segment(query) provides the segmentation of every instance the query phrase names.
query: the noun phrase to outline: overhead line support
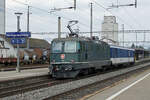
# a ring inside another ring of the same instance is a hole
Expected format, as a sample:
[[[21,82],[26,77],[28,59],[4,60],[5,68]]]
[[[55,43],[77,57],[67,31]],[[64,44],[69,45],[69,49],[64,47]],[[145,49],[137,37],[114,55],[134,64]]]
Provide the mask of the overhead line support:
[[[93,3],[90,3],[90,8],[91,6],[90,13],[90,36],[92,39],[93,31]]]

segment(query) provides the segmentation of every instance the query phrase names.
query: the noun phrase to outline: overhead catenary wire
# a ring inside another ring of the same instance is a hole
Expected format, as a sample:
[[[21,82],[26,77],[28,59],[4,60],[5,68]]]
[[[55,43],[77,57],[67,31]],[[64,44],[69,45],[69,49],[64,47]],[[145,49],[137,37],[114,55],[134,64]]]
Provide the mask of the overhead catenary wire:
[[[133,23],[137,23],[135,24],[139,25],[139,27],[142,27],[142,25],[137,21],[135,17],[130,14],[127,10],[126,7],[122,7],[122,9],[123,9],[125,14],[128,15],[129,19],[133,19],[131,20],[135,22]],[[116,8],[119,8],[119,0],[117,0],[116,3],[117,3]]]
[[[83,8],[81,11],[80,5],[79,7],[79,3],[78,6],[76,12],[77,10],[80,11],[80,15],[79,13],[78,16],[79,18],[83,18],[83,16],[88,16],[89,17],[90,13],[89,11],[88,13],[89,9],[88,11],[86,10],[83,11]],[[85,24],[80,21],[78,22],[84,26],[89,27],[90,27],[89,24]],[[93,29],[96,30],[100,30],[100,28],[99,27],[101,26],[96,27],[97,26],[93,26]],[[89,21],[89,19],[88,20],[88,21],[87,21],[84,17],[84,22],[86,20],[86,22],[90,22]],[[95,17],[94,19],[96,20],[96,19],[100,20],[99,19]],[[63,13],[62,13],[58,15],[63,15]],[[63,10],[60,12],[65,12]],[[90,10],[90,7],[89,8]],[[95,23],[95,25],[96,25],[96,24]]]
[[[130,14],[124,6],[123,8],[125,12],[129,17],[129,18],[133,19],[134,23],[137,23],[135,24],[139,25],[140,28],[143,27],[139,21],[137,20],[136,19],[133,14],[132,16],[131,13]]]
[[[58,17],[59,17],[59,16],[68,21],[71,20],[72,20],[72,19],[61,15],[61,16],[55,13],[51,14]],[[39,10],[43,12],[46,12],[47,14],[48,11],[44,9],[38,7],[32,6],[31,7]],[[86,28],[90,27],[88,25],[81,22],[79,22],[79,24]],[[15,0],[14,1],[16,2],[24,5],[28,5],[28,4]],[[98,29],[99,31],[99,28],[94,28],[96,27],[92,28],[96,30]]]
[[[61,15],[61,16],[55,13],[51,14],[58,17],[62,17],[64,19],[70,21],[68,20],[73,20],[71,19],[66,17]],[[39,10],[43,12],[46,12],[47,14],[48,11],[44,9],[38,7],[32,6],[31,7]],[[12,0],[20,4],[27,6],[28,4],[21,2],[17,0]],[[88,25],[81,22],[79,22],[79,24],[87,28],[90,27]],[[96,29],[95,26],[93,29],[97,30],[98,29],[99,31],[99,28]]]
[[[53,13],[52,15],[59,17],[57,16],[59,16],[66,20],[72,20],[72,19],[61,15],[61,17],[59,14]],[[32,6],[31,7],[39,10],[43,12],[47,12],[46,13],[49,11],[38,7]],[[88,25],[83,23],[79,22],[79,24],[85,27],[90,27]],[[12,1],[18,2],[24,5],[28,5],[28,4],[15,0]],[[107,11],[111,13],[113,13],[108,10],[103,6],[100,7]],[[123,18],[121,18],[118,16],[117,16],[119,20],[122,20],[120,21],[124,22],[124,20],[121,19]],[[96,3],[96,4],[100,6],[99,3]],[[132,28],[132,26],[127,24],[129,26]],[[96,0],[91,0],[94,1],[95,1]],[[95,3],[96,2],[94,2],[94,3]],[[125,23],[126,23],[127,22],[125,22]]]
[[[53,13],[54,15],[62,17],[63,18],[67,20],[70,19],[68,20],[73,20],[69,18],[67,18],[64,16],[62,16],[63,14],[61,12],[61,16],[60,15],[59,13],[59,15],[55,13]],[[79,20],[79,24],[82,25],[87,28],[88,27],[90,27],[88,25],[83,23],[80,21]],[[82,12],[80,13],[84,13],[86,12]],[[80,9],[79,6],[78,9]],[[94,28],[95,30],[97,29],[95,28]],[[78,16],[80,16],[79,14]]]
[[[101,8],[102,8],[113,15],[114,14],[102,5],[96,1],[94,0],[90,0],[99,6]],[[121,18],[118,16],[116,16],[118,19],[127,25],[132,29],[135,29],[131,26],[133,25],[131,25],[126,22]]]
[[[6,11],[8,9],[9,11],[14,11],[15,12],[19,11],[17,9],[8,8],[7,6]],[[11,12],[7,12],[7,16],[9,14],[9,15],[14,15],[14,13],[11,13]],[[34,22],[43,23],[43,21],[40,20],[37,20]],[[14,25],[9,25],[9,28],[15,27]],[[44,17],[39,15],[34,17],[40,17],[40,18],[43,18]],[[23,12],[25,14],[26,12]],[[52,20],[51,20],[51,23],[52,23]],[[5,26],[8,27],[8,25]],[[40,29],[43,29],[40,27]],[[33,20],[35,20],[34,18]],[[21,11],[22,12],[22,11]],[[26,17],[25,17],[26,18]],[[26,20],[26,19],[25,20]],[[49,19],[48,19],[49,20]],[[10,23],[9,23],[10,24]],[[45,24],[44,25],[45,25]]]
[[[40,11],[48,13],[48,11],[34,6],[29,6],[35,9],[38,9],[38,11],[40,10]],[[12,0],[15,1],[16,3],[22,4],[22,5],[28,6],[28,4],[16,0]],[[43,21],[40,20],[37,20],[42,23]],[[40,17],[43,18],[43,16],[38,15]],[[16,11],[18,11],[16,10]],[[26,13],[26,12],[25,12]],[[37,15],[37,14],[36,15]],[[48,14],[47,14],[48,15]],[[56,16],[56,15],[55,15]],[[37,22],[37,21],[36,22]]]
[[[63,1],[70,5],[72,4],[72,3],[66,0]]]
[[[66,17],[56,14],[53,13],[52,15],[59,17],[61,17],[66,20],[69,21],[73,19]],[[49,11],[46,10],[38,7],[32,6],[30,6],[30,7],[40,10],[40,11],[48,13]],[[26,5],[27,7],[28,4],[21,2],[17,0],[12,0],[23,5]],[[79,22],[79,24],[85,26],[83,27],[88,27],[86,24]]]

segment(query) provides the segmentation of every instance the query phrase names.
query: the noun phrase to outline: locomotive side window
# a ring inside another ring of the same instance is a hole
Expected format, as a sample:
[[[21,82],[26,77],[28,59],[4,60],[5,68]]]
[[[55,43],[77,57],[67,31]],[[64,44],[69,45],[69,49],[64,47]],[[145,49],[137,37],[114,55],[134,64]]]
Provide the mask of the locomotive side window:
[[[62,51],[63,42],[53,42],[52,45],[52,53],[61,53]]]
[[[89,59],[88,58],[88,47],[89,46],[85,45],[85,60]]]

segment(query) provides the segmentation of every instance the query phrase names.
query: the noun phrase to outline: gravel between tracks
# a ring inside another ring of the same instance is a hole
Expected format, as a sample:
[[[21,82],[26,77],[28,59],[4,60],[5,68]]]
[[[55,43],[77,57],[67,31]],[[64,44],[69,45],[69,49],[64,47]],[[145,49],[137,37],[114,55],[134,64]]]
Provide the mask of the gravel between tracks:
[[[28,92],[21,94],[16,95],[4,98],[2,99],[5,100],[40,100],[51,97],[56,95],[61,94],[68,91],[82,87],[87,86],[91,84],[92,84],[108,79],[119,75],[122,74],[138,69],[146,66],[150,65],[150,63],[146,63],[146,64],[139,65],[135,67],[131,67],[112,72],[103,74],[96,76],[95,76],[88,78],[75,81],[70,82],[63,84],[58,85],[49,87],[47,88],[40,89]]]
[[[79,88],[66,92],[62,94],[58,95],[45,99],[43,100],[85,100],[89,98],[91,96],[96,93],[97,95],[97,91],[102,91],[106,89],[107,88],[109,88],[115,86],[115,85],[125,81],[127,79],[133,76],[135,76],[149,69],[150,69],[149,65],[148,67],[146,67],[133,71],[130,72],[116,77],[110,78],[112,79],[108,79],[98,82],[97,82],[93,84]]]

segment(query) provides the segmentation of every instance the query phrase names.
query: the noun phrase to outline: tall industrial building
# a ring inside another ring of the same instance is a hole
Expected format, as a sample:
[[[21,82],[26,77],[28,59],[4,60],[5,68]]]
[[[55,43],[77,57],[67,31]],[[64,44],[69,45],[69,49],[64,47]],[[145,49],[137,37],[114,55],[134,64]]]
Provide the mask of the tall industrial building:
[[[104,38],[104,41],[112,44],[116,44],[117,46],[118,42],[118,23],[116,21],[116,17],[114,16],[104,16],[104,22],[102,24],[102,32],[101,36],[103,40]]]
[[[0,34],[4,34],[5,32],[5,0],[0,0]]]

